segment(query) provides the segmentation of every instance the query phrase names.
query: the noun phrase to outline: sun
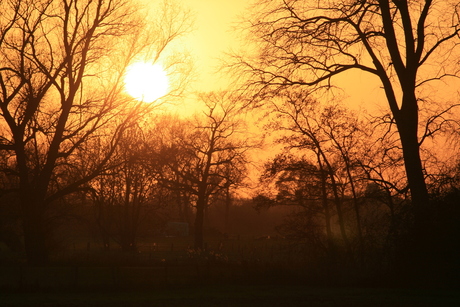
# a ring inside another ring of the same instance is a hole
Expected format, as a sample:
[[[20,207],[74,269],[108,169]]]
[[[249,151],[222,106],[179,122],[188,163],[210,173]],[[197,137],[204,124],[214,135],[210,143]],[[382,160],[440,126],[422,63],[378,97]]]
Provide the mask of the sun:
[[[137,100],[150,103],[167,94],[169,87],[169,83],[167,73],[160,64],[153,64],[145,62],[137,62],[130,65],[128,68],[124,79],[126,92],[131,96]]]

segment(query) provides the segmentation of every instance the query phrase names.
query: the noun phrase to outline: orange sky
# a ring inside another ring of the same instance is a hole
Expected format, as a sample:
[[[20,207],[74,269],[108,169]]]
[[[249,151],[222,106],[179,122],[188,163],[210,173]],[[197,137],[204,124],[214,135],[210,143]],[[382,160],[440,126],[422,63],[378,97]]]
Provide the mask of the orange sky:
[[[185,9],[190,9],[194,18],[194,29],[185,37],[180,40],[180,47],[191,52],[195,71],[196,80],[192,85],[194,90],[201,91],[209,91],[222,89],[226,87],[226,77],[222,78],[217,72],[219,65],[219,58],[224,57],[224,53],[232,49],[238,50],[241,43],[236,32],[232,28],[242,15],[248,16],[248,8],[253,1],[249,0],[175,0]],[[364,72],[355,71],[339,77],[333,82],[343,89],[341,97],[350,107],[359,109],[384,110],[387,106],[380,83],[376,77]],[[188,101],[187,105],[190,109],[187,113],[191,113],[193,108]],[[151,4],[150,0],[141,0]]]
[[[182,0],[180,3],[185,7],[190,8],[195,17],[195,30],[191,33],[183,41],[185,46],[192,54],[195,63],[197,78],[195,89],[202,91],[217,90],[226,85],[217,82],[216,76],[215,72],[219,63],[218,58],[223,56],[223,53],[238,46],[239,42],[235,33],[231,28],[233,23],[237,20],[238,16],[243,13],[250,1],[246,0]]]
[[[224,52],[230,51],[231,49],[238,50],[241,43],[238,39],[238,34],[232,28],[242,15],[248,13],[248,7],[254,1],[246,0],[181,0],[181,4],[185,7],[191,9],[195,16],[195,30],[186,37],[183,41],[184,45],[192,53],[198,81],[194,84],[194,88],[200,91],[206,91],[224,89],[226,84],[216,72],[219,64],[218,58],[224,56]],[[370,75],[365,73],[355,72],[350,75],[341,79],[340,84],[345,87],[344,99],[352,105],[359,108],[360,107],[369,106],[368,97],[373,97],[373,103],[376,103],[375,98],[381,94],[378,83],[372,87],[369,87]]]
[[[250,13],[247,9],[253,1],[249,0],[176,0],[180,5],[191,10],[195,18],[194,29],[186,37],[181,39],[179,46],[191,52],[195,71],[196,81],[193,85],[193,89],[200,91],[207,91],[225,89],[226,83],[224,78],[220,79],[217,73],[220,58],[224,56],[224,52],[234,49],[238,50],[241,42],[237,38],[237,34],[232,28],[236,23],[241,15]],[[376,77],[364,72],[355,71],[339,77],[333,82],[343,89],[341,97],[351,108],[380,109],[386,109],[387,105],[379,81]],[[151,4],[150,0],[143,0]]]
[[[238,49],[239,41],[235,32],[232,28],[240,15],[244,13],[245,9],[252,1],[246,0],[170,0],[174,3],[176,3],[185,10],[190,10],[194,21],[191,31],[182,37],[173,41],[171,50],[176,49],[190,53],[193,67],[193,75],[194,81],[189,86],[189,90],[203,92],[222,90],[226,89],[226,78],[221,78],[217,72],[220,63],[219,58],[223,58],[224,54],[232,49]],[[172,106],[167,104],[163,106],[169,111],[176,112],[183,116],[191,115],[191,114],[202,108],[189,94],[180,104]],[[156,13],[155,10],[162,0],[151,2],[153,0],[140,0],[142,4],[152,5],[149,13],[154,17]]]
[[[195,82],[191,85],[193,90],[205,92],[215,90],[225,89],[227,84],[226,79],[217,73],[220,64],[219,59],[225,56],[225,52],[240,49],[241,42],[238,38],[238,33],[234,29],[241,17],[249,13],[248,8],[253,1],[249,0],[177,0],[177,3],[185,9],[190,9],[194,18],[194,26],[192,31],[175,43],[178,47],[191,53],[194,69]],[[367,97],[373,97],[375,102],[375,97],[381,94],[378,86],[369,87],[369,75],[356,72],[339,80],[340,86],[345,87],[343,97],[349,104],[355,107],[370,105]],[[194,101],[188,101],[180,106],[180,113],[190,114],[197,110]],[[149,5],[151,0],[140,0]]]

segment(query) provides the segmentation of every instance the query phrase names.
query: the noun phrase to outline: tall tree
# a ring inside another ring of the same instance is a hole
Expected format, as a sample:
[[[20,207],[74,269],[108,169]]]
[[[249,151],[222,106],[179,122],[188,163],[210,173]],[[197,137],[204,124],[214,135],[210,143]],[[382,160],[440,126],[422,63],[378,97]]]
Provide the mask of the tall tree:
[[[149,42],[142,30],[146,29],[139,12],[133,3],[123,0],[12,0],[0,2],[0,125],[5,132],[0,139],[0,148],[12,153],[15,160],[14,167],[9,171],[17,176],[25,246],[28,261],[32,264],[45,264],[49,259],[47,243],[49,208],[59,198],[74,191],[108,167],[108,163],[125,128],[133,124],[149,107],[124,95],[122,78],[127,65],[141,52],[148,51]],[[155,53],[161,52],[170,41],[183,30],[170,26],[175,32],[157,31],[157,38],[167,35],[163,40],[158,39],[162,46],[150,49]]]
[[[271,119],[272,127],[282,135],[279,141],[293,157],[275,159],[270,170],[275,176],[277,172],[290,175],[291,179],[282,181],[297,185],[297,191],[289,193],[298,197],[300,202],[303,197],[306,203],[317,195],[317,202],[321,201],[325,218],[325,227],[331,252],[334,252],[331,227],[331,211],[336,213],[343,244],[351,256],[351,229],[356,230],[359,246],[363,247],[362,229],[359,204],[359,197],[363,190],[363,173],[357,163],[368,149],[369,144],[365,132],[361,130],[360,119],[351,116],[352,112],[337,104],[325,105],[308,97],[304,97],[301,93],[290,93],[281,99],[271,101],[277,116]],[[348,212],[348,203],[352,204],[354,216]],[[312,184],[309,180],[315,182],[315,189],[311,189]],[[312,177],[308,179],[299,178],[303,177]],[[302,192],[302,184],[305,188]]]
[[[203,248],[203,231],[205,212],[213,195],[228,189],[229,184],[236,184],[244,179],[245,172],[246,152],[251,146],[250,139],[244,136],[244,131],[238,118],[238,110],[228,94],[229,93],[211,93],[202,95],[200,99],[204,102],[204,110],[202,114],[197,114],[193,118],[170,124],[173,128],[160,147],[152,152],[153,161],[163,183],[173,189],[185,191],[191,194],[195,209],[195,220],[194,224],[195,236],[195,248]]]
[[[260,49],[255,58],[237,57],[238,65],[250,75],[246,86],[264,98],[270,97],[289,87],[330,87],[336,85],[336,77],[352,70],[359,70],[376,76],[383,88],[392,119],[398,130],[405,164],[406,173],[415,215],[415,228],[422,238],[428,231],[431,218],[428,207],[428,194],[420,151],[420,144],[424,137],[419,135],[419,110],[423,107],[421,89],[431,81],[442,80],[457,74],[458,66],[455,60],[460,32],[459,9],[458,1],[364,0],[305,1],[297,0],[269,1],[261,0],[254,7],[254,14],[249,27],[251,38],[257,42]],[[440,69],[429,69],[436,66]]]
[[[126,130],[115,153],[117,165],[108,171],[100,175],[90,182],[96,216],[96,222],[106,248],[109,248],[111,238],[120,245],[123,251],[133,251],[137,249],[138,238],[146,221],[162,204],[162,191],[159,187],[153,173],[149,172],[148,162],[145,156],[147,141],[139,126],[133,126]]]

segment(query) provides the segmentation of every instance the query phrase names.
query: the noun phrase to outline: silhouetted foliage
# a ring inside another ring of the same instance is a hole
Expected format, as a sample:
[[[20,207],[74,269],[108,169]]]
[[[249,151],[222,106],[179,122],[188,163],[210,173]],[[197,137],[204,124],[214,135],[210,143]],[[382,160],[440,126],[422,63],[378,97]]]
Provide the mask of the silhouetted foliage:
[[[125,251],[136,251],[139,237],[145,236],[147,227],[153,229],[160,227],[150,224],[157,211],[166,206],[165,200],[171,199],[170,193],[160,186],[155,177],[155,173],[150,172],[150,163],[146,154],[148,143],[141,128],[137,125],[125,130],[113,158],[116,166],[101,174],[89,183],[90,194],[93,202],[95,221],[105,248],[109,250],[111,241],[115,241]]]
[[[171,40],[183,31],[172,26],[166,31],[158,31],[156,42],[146,42],[144,31],[149,32],[142,20],[141,11],[129,2],[122,0],[73,1],[47,0],[14,0],[0,2],[0,92],[1,128],[0,149],[7,152],[11,158],[2,167],[2,171],[16,178],[16,185],[11,187],[17,190],[19,201],[25,248],[28,260],[32,264],[45,264],[48,260],[48,239],[53,230],[49,221],[58,210],[52,206],[58,206],[60,199],[73,192],[111,166],[111,158],[125,129],[135,123],[151,106],[135,101],[124,94],[122,78],[127,65],[141,52],[154,53],[156,59]],[[162,42],[158,49],[148,51],[150,45]]]
[[[257,210],[278,206],[291,207],[291,212],[277,229],[283,236],[298,243],[308,261],[332,268],[338,272],[353,267],[364,275],[375,269],[381,273],[387,270],[393,272],[393,265],[400,262],[401,246],[404,246],[414,220],[405,193],[406,182],[401,174],[401,158],[397,149],[392,149],[391,143],[395,141],[381,125],[372,126],[356,114],[338,104],[324,105],[312,99],[303,99],[300,95],[292,94],[286,96],[285,100],[272,101],[273,108],[276,112],[277,117],[268,117],[270,129],[276,129],[279,143],[284,146],[284,151],[266,163],[262,176],[260,194],[253,199]]]
[[[389,125],[395,125],[398,133],[414,215],[414,236],[418,237],[420,250],[414,252],[414,256],[424,253],[425,239],[433,222],[428,190],[425,180],[426,172],[421,155],[421,144],[439,130],[445,110],[450,110],[452,106],[428,115],[429,102],[439,98],[426,96],[423,91],[430,83],[458,75],[457,51],[460,30],[459,9],[457,1],[341,1],[301,1],[297,0],[281,1],[270,1],[260,0],[253,5],[253,13],[247,24],[248,38],[257,44],[256,53],[235,56],[238,74],[243,77],[243,89],[248,92],[252,103],[266,103],[283,96],[285,92],[294,90],[308,96],[313,92],[320,93],[340,85],[338,78],[353,70],[367,73],[378,78],[388,103]],[[429,69],[434,66],[441,69]],[[421,114],[427,117],[421,119]],[[425,125],[424,130],[419,127]]]
[[[170,127],[158,126],[158,134],[166,137],[158,141],[160,145],[152,149],[151,153],[153,168],[157,171],[159,181],[165,186],[177,191],[181,191],[187,195],[187,200],[192,202],[195,209],[194,231],[195,235],[195,248],[203,248],[203,226],[206,209],[215,198],[223,193],[229,193],[230,187],[241,183],[245,176],[246,163],[245,152],[252,146],[247,139],[242,138],[242,131],[237,119],[237,110],[225,93],[221,95],[214,93],[201,97],[205,105],[205,111],[201,114],[197,114],[193,119],[166,123]]]

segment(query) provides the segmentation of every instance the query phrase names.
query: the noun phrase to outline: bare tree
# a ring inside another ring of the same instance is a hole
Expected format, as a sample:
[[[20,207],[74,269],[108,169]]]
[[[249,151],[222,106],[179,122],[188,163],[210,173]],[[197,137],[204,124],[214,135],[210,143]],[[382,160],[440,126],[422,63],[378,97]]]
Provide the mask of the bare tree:
[[[149,171],[149,162],[145,155],[148,141],[139,126],[126,129],[115,154],[118,165],[102,174],[89,183],[93,197],[96,221],[106,249],[110,248],[110,238],[120,245],[123,251],[133,251],[137,249],[138,238],[142,233],[148,218],[154,215],[156,211],[164,206],[164,191],[159,186],[154,173]],[[147,227],[153,228],[154,224]]]
[[[421,89],[431,81],[440,80],[457,75],[458,66],[455,60],[460,32],[459,5],[457,1],[422,1],[360,0],[302,1],[298,0],[276,1],[261,1],[256,2],[249,28],[251,37],[260,47],[259,53],[253,58],[237,57],[238,66],[249,74],[249,80],[246,84],[246,89],[252,89],[262,98],[272,97],[286,88],[292,87],[329,88],[335,85],[335,77],[352,70],[358,70],[377,76],[383,88],[391,115],[391,123],[396,125],[402,147],[406,173],[415,215],[415,228],[422,238],[429,228],[430,217],[424,170],[420,154],[420,145],[425,136],[419,136],[419,110],[423,107]]]
[[[152,153],[158,167],[162,169],[160,173],[171,175],[162,179],[164,183],[175,189],[186,191],[192,195],[195,209],[195,248],[203,248],[203,230],[205,211],[212,197],[233,185],[237,184],[244,179],[246,169],[245,164],[246,160],[245,153],[252,145],[249,138],[245,138],[241,123],[237,120],[238,110],[227,93],[210,93],[200,97],[206,106],[202,114],[198,114],[190,120],[177,124],[176,128],[157,151]]]
[[[281,135],[278,141],[285,146],[285,150],[294,157],[277,159],[273,162],[272,175],[276,178],[277,173],[288,174],[289,181],[285,178],[279,182],[287,182],[296,185],[295,181],[299,181],[296,191],[290,193],[300,199],[304,198],[306,202],[316,197],[317,201],[321,203],[324,216],[329,249],[333,254],[335,249],[332,237],[332,229],[331,225],[332,211],[336,215],[342,239],[347,252],[351,255],[351,236],[350,229],[355,229],[361,251],[363,247],[363,238],[360,211],[360,198],[365,185],[361,182],[366,179],[357,161],[368,151],[367,146],[371,143],[366,140],[366,135],[361,129],[360,120],[351,116],[351,112],[338,104],[324,105],[308,97],[304,97],[301,93],[291,93],[280,99],[272,102],[273,108],[278,116],[271,118],[271,128],[276,129]],[[355,216],[345,213],[348,209],[350,202]],[[308,179],[299,177],[314,177],[314,184]]]
[[[0,94],[1,126],[6,133],[0,138],[0,148],[12,153],[15,160],[14,168],[8,170],[17,177],[27,260],[32,264],[43,264],[48,261],[47,236],[49,232],[47,220],[53,202],[74,191],[109,167],[110,160],[125,129],[135,123],[150,107],[124,95],[122,78],[127,65],[141,52],[145,52],[149,45],[142,32],[145,27],[137,7],[124,0],[98,0],[94,1],[76,0],[14,0],[0,2]],[[164,50],[164,46],[156,50]]]
[[[334,211],[330,204],[330,185],[328,181],[326,172],[318,161],[305,156],[300,157],[287,153],[283,153],[266,163],[264,172],[261,177],[261,186],[270,185],[274,182],[274,187],[267,189],[270,193],[264,193],[260,194],[254,198],[256,207],[269,207],[277,205],[282,205],[294,207],[293,213],[290,218],[280,229],[287,236],[305,241],[313,246],[322,250],[324,254],[334,258],[337,253],[336,241],[332,230]],[[277,194],[271,197],[271,193]]]
[[[256,202],[263,206],[285,205],[298,208],[282,226],[280,230],[291,237],[302,240],[337,264],[336,259],[346,260],[350,263],[368,264],[377,262],[376,252],[386,251],[386,257],[393,257],[395,239],[408,229],[406,209],[408,204],[404,194],[407,190],[403,174],[404,170],[400,150],[393,146],[397,139],[388,134],[388,126],[371,124],[355,112],[337,103],[325,104],[304,96],[300,93],[291,93],[272,101],[275,116],[270,117],[270,128],[276,130],[279,137],[277,141],[284,145],[284,152],[266,164],[265,172],[261,178],[262,196],[256,198]]]

